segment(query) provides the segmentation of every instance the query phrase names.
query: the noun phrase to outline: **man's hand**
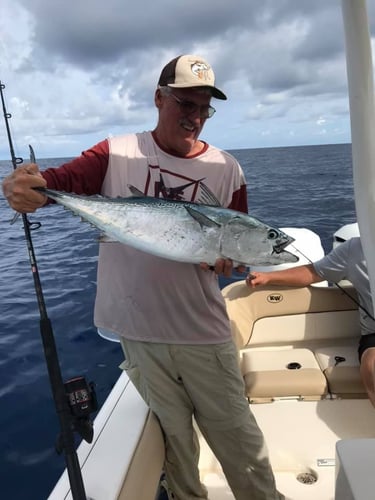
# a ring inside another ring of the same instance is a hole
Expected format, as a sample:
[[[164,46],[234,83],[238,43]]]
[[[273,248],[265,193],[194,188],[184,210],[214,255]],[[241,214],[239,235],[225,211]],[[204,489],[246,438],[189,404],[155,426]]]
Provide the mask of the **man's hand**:
[[[246,278],[246,284],[251,287],[255,288],[257,286],[261,285],[265,285],[269,283],[269,277],[267,273],[266,273],[254,271],[250,273],[249,273]]]
[[[200,266],[204,271],[213,270],[218,275],[222,275],[226,277],[231,277],[233,270],[233,261],[230,259],[226,259],[220,258],[216,260],[216,261],[214,266],[210,266],[206,263],[201,263]],[[235,268],[237,272],[242,273],[246,271],[246,266],[239,266]]]
[[[29,164],[22,166],[20,166],[4,179],[2,185],[3,193],[9,204],[15,211],[23,213],[33,212],[38,208],[44,205],[47,200],[46,196],[32,189],[34,187],[46,187],[47,183],[42,176],[37,165],[35,164]]]

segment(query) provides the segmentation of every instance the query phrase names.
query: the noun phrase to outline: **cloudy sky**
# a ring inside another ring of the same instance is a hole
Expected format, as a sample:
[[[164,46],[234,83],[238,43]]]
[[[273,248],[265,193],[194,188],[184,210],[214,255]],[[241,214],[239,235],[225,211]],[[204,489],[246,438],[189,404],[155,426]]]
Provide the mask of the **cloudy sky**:
[[[39,158],[74,156],[109,135],[153,129],[157,116],[153,101],[154,90],[161,69],[170,59],[182,53],[200,54],[211,63],[215,71],[218,86],[230,97],[227,102],[215,101],[216,115],[207,122],[201,137],[224,149],[250,148],[350,142],[350,132],[342,14],[340,0],[180,0],[139,0],[132,2],[123,0],[0,0],[0,80],[6,85],[5,94],[16,155],[27,155],[27,144],[32,144]],[[1,118],[0,135],[0,159],[9,159],[9,152],[4,122]],[[367,0],[368,10],[372,32],[375,37],[375,0]]]

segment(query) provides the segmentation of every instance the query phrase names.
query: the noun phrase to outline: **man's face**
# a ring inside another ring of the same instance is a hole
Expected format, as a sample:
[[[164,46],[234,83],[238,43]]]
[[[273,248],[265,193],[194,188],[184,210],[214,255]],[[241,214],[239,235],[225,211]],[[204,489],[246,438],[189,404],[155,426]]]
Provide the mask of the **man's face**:
[[[203,146],[197,140],[206,120],[211,100],[211,95],[193,88],[185,89],[172,89],[170,95],[164,95],[158,90],[156,91],[155,102],[159,110],[159,120],[156,130],[156,134],[160,145],[181,157],[191,156],[199,152]]]

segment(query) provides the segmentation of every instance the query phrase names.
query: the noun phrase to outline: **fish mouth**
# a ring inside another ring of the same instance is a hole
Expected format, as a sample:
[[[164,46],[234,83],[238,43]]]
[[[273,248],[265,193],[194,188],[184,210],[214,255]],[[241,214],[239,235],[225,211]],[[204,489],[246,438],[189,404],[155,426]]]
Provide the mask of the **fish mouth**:
[[[281,257],[285,262],[294,263],[298,262],[300,258],[295,255],[295,254],[284,249],[293,242],[295,241],[295,239],[291,237],[282,240],[275,244],[273,248],[273,254],[275,254],[280,255],[280,259]]]
[[[287,237],[289,238],[283,240],[279,242],[273,246],[273,251],[274,253],[279,254],[285,251],[285,248],[293,242],[295,241],[295,239],[291,237]]]

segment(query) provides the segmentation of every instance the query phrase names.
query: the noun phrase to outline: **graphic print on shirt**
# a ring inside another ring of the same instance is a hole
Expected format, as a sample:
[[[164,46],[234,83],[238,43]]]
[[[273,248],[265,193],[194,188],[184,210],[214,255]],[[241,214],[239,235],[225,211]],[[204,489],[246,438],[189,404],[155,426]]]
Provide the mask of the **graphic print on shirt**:
[[[210,205],[220,206],[220,202],[208,187],[203,182],[204,178],[196,179],[180,174],[160,168],[159,165],[152,165],[148,164],[148,174],[143,192],[146,196],[150,196],[158,198],[162,197],[166,199],[199,203]]]

